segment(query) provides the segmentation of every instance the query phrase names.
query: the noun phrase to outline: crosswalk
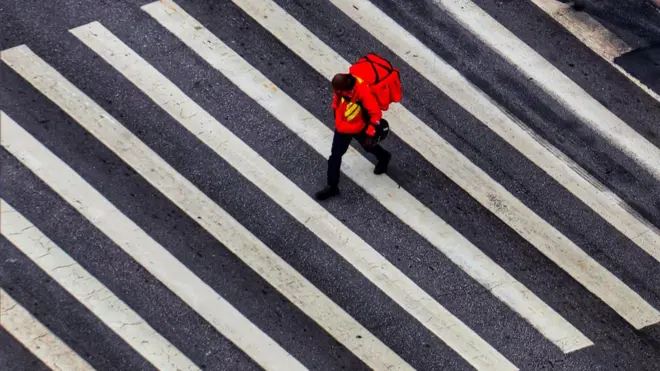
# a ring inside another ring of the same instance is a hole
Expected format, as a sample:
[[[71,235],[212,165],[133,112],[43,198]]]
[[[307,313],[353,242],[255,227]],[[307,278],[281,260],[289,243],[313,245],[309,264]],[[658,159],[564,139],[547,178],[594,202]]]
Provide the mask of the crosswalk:
[[[391,2],[359,0],[298,1],[238,0],[207,5],[191,0],[161,0],[101,9],[122,17],[83,17],[70,7],[67,28],[1,49],[0,133],[2,164],[0,203],[1,323],[8,334],[39,364],[51,369],[263,370],[393,370],[654,369],[660,362],[660,143],[618,117],[616,111],[562,72],[470,0],[431,0],[421,6],[476,45],[471,52],[510,72],[507,82],[524,81],[529,95],[548,102],[531,121],[478,76],[470,73],[424,31],[404,25]],[[405,99],[385,112],[393,133],[384,145],[396,156],[387,175],[374,176],[372,158],[351,147],[342,160],[342,197],[319,203],[311,196],[323,183],[333,133],[327,85],[335,73],[347,70],[355,56],[376,50],[401,67]],[[583,138],[585,131],[600,138],[592,158],[576,157],[574,135]],[[571,123],[553,131],[540,130],[537,120],[558,117]],[[601,166],[618,169],[628,182],[620,180]],[[545,11],[553,8],[542,0],[529,0]],[[601,68],[614,68],[611,60],[603,59]],[[636,94],[652,94],[641,87]]]
[[[16,339],[23,343],[28,344],[29,349],[34,349],[35,355],[45,364],[52,368],[56,368],[74,370],[93,370],[89,365],[36,319],[24,308],[9,295],[4,290],[0,289],[0,311],[3,316],[3,327],[7,329]]]

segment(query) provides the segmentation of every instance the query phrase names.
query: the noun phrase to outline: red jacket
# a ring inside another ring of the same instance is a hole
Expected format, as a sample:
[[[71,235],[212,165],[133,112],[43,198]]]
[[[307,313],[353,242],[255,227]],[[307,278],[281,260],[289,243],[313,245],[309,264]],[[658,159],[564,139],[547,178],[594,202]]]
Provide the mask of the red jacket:
[[[335,123],[337,131],[341,133],[352,134],[356,134],[361,132],[367,124],[364,120],[362,109],[366,110],[370,123],[373,124],[380,120],[382,116],[379,104],[368,85],[364,84],[362,84],[359,78],[351,92],[339,92],[335,91],[333,95],[332,107],[335,114]],[[375,135],[374,127],[370,127],[366,134]]]

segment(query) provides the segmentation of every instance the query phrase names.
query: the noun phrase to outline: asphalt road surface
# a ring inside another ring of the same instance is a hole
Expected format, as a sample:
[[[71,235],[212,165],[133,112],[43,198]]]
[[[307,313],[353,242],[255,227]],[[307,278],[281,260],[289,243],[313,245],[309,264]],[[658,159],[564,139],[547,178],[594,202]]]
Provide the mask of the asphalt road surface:
[[[621,53],[652,47],[660,41],[660,11],[645,1],[588,1],[579,15],[566,4],[541,0],[368,0],[186,0],[149,2],[142,0],[1,0],[0,5],[0,142],[0,223],[0,370],[9,370],[435,370],[660,370],[660,100],[599,52],[616,39],[628,46]],[[383,114],[394,132],[381,144],[394,155],[386,175],[373,175],[375,160],[355,142],[342,161],[341,196],[318,202],[313,194],[324,187],[332,134],[330,78],[369,51],[388,58],[400,71],[405,97]],[[545,3],[573,16],[597,20],[602,27],[583,40],[537,4]],[[634,62],[652,76],[659,66]]]

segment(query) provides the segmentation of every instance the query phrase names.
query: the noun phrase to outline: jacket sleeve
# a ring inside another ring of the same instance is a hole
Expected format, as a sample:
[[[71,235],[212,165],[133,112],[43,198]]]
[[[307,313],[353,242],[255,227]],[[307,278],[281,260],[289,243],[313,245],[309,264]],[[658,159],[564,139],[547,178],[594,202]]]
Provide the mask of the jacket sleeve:
[[[381,119],[382,115],[379,104],[376,98],[368,87],[364,86],[359,90],[358,99],[363,107],[368,113],[372,124]]]
[[[332,109],[335,110],[339,107],[340,99],[339,93],[338,95],[337,92],[334,92],[331,106]]]

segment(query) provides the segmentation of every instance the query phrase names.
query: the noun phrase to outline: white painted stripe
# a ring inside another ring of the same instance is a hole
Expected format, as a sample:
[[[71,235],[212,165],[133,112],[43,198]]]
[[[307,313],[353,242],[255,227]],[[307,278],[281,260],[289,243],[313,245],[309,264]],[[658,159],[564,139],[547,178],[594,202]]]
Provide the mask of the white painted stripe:
[[[528,0],[554,19],[569,32],[584,44],[604,59],[611,63],[617,57],[632,50],[626,43],[585,12],[572,9],[571,3],[562,3],[556,0]]]
[[[409,35],[398,34],[396,39],[376,33],[388,47],[437,87],[488,127],[582,201],[610,224],[635,243],[648,254],[660,262],[660,230],[636,212],[619,197],[567,156],[542,137],[538,135],[518,119],[507,113],[483,92],[471,83],[456,70],[416,39]],[[393,132],[397,129],[398,125],[394,125]],[[366,10],[371,13],[371,7]]]
[[[301,364],[227,302],[106,199],[80,176],[22,128],[4,117],[0,138],[3,146],[81,214],[213,326],[217,330],[267,370],[307,370]],[[99,110],[98,106],[28,48],[22,45],[3,52],[3,61],[71,115],[79,118],[89,127],[112,120],[110,115]],[[149,154],[129,145],[119,137],[118,142],[125,153],[150,166]],[[159,168],[154,165],[151,169],[151,178],[167,179],[176,176],[165,169]],[[171,188],[185,197],[190,194],[190,190]],[[231,237],[233,232],[228,225],[227,235]],[[216,222],[223,223],[219,217]]]
[[[55,281],[74,297],[128,344],[158,369],[185,370],[200,370],[197,366],[174,346],[153,329],[149,324],[74,260],[65,252],[4,200],[0,200],[1,215],[0,228],[7,239],[11,242]],[[15,122],[6,123],[3,119],[3,124],[10,126],[8,130],[11,135]],[[18,138],[10,136],[9,140]],[[6,133],[3,127],[2,135]]]
[[[517,119],[506,113],[491,100],[485,93],[469,82],[452,67],[438,56],[423,52],[418,58],[407,59],[408,63],[435,85],[486,125],[578,198],[619,231],[634,242],[647,253],[660,262],[660,231],[652,224],[639,215],[619,197],[562,152]],[[416,44],[392,49],[399,55],[404,55],[412,48],[418,49]],[[562,4],[555,0],[550,0],[551,3],[570,9],[570,4]],[[612,49],[620,50],[623,46],[611,45]]]
[[[455,344],[449,341],[463,356],[491,358],[492,365],[506,364],[505,360],[468,328],[448,312],[358,236],[308,196],[293,183],[187,96],[147,62],[98,23],[92,23],[70,31],[132,82],[175,119],[199,138],[300,222],[343,257],[382,290],[442,339],[457,339]],[[305,311],[373,369],[410,369],[411,367],[363,328],[344,314],[343,324],[337,323],[341,313],[337,307],[336,313],[325,312],[332,302],[324,303],[317,299],[314,304],[317,308]],[[157,2],[143,9],[177,33],[194,37],[187,32],[198,26],[181,8],[174,12],[165,5]],[[292,295],[291,300],[305,308],[305,304]],[[236,69],[234,73],[244,73],[244,69]],[[363,334],[363,339],[355,338],[357,333]]]
[[[36,62],[36,56],[22,63],[31,64],[29,71],[49,71],[39,73],[48,77],[35,80],[28,71],[27,79],[40,87],[94,136],[107,146],[155,187],[229,249],[336,339],[376,369],[396,368],[409,370],[410,366],[331,300],[186,179],[94,102],[41,62]],[[267,168],[267,162],[255,155],[249,157],[248,147],[197,106],[170,82],[96,22],[70,31],[112,64],[134,82],[137,75],[148,83],[149,94],[161,94],[158,103],[172,102],[163,106],[174,110],[177,119],[185,117],[192,122],[207,122],[209,134],[219,139],[213,146],[223,146],[223,152],[239,153],[238,157],[245,155],[244,163],[256,167],[253,171]],[[287,359],[277,362],[277,353],[273,353],[271,366],[289,370],[295,365],[287,365]],[[322,208],[306,215],[305,223],[314,223],[323,217]],[[57,99],[64,90],[74,91],[78,99],[74,101]],[[270,185],[272,192],[283,192],[292,185],[274,182]],[[383,268],[366,254],[362,256],[371,268]],[[121,60],[108,59],[108,53],[113,54]],[[346,243],[346,235],[342,235],[342,243]],[[264,347],[263,352],[272,352]]]
[[[637,328],[660,322],[660,314],[637,294],[554,228],[528,208],[414,115],[399,105],[394,105],[384,114],[390,117],[392,131],[479,202],[534,246]],[[348,70],[349,63],[273,2],[269,0],[232,0],[256,21],[268,30],[317,71],[330,80],[335,73]],[[367,1],[342,1],[330,0],[341,10],[393,50],[397,50],[399,45],[414,46],[420,45],[419,41]],[[413,212],[406,210],[405,215],[411,225],[422,223],[427,216],[420,212],[421,219],[412,219]],[[419,46],[420,52],[431,53],[427,47]],[[504,297],[513,293],[507,290],[500,293]],[[424,237],[430,232],[418,230]],[[411,57],[400,55],[409,62],[414,52]],[[461,261],[462,253],[454,257]]]
[[[620,72],[657,101],[660,102],[660,96],[621,67],[614,62],[615,58],[632,50],[632,48],[587,13],[573,10],[570,4],[566,3],[562,3],[556,0],[529,0],[533,3],[556,21],[585,45],[608,62]]]
[[[605,138],[614,146],[632,158],[658,179],[660,179],[660,150],[611,112],[574,82],[475,4],[468,0],[432,0],[436,5],[449,14],[471,32],[537,84],[558,101],[575,114],[587,125]],[[333,3],[338,2],[359,4],[363,1],[341,1],[333,0]]]
[[[533,294],[422,204],[388,177],[370,175],[372,164],[352,148],[343,158],[344,172],[403,221],[424,236],[479,282],[517,311],[564,351],[575,350],[592,344],[589,340]],[[212,66],[220,71],[249,96],[260,104],[323,156],[329,156],[329,147],[333,134],[331,130],[282,91],[204,27],[179,9],[176,13],[166,11],[164,6],[153,3],[143,8],[190,47]],[[175,6],[168,1],[168,6]]]
[[[4,289],[0,288],[0,326],[20,342],[33,354],[52,370],[80,371],[87,370],[95,370],[75,352],[66,345],[61,339],[42,324],[29,312],[11,297]]]

